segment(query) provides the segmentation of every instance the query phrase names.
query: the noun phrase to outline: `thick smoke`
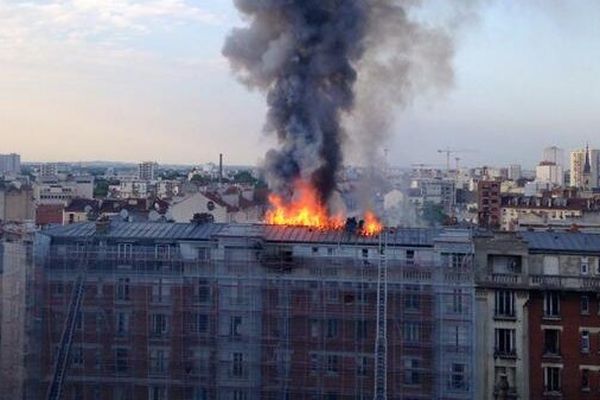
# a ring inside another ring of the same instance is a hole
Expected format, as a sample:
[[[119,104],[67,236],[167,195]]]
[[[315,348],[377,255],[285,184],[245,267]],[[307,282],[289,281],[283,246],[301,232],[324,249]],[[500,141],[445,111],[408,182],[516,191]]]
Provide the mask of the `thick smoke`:
[[[342,145],[347,137],[340,120],[355,111],[355,84],[359,81],[359,111],[350,121],[348,130],[361,144],[363,154],[369,159],[375,159],[376,150],[390,130],[392,104],[405,104],[413,94],[430,85],[443,86],[452,81],[450,62],[453,52],[452,42],[443,32],[425,28],[409,19],[407,9],[419,4],[417,0],[234,0],[237,7],[247,19],[249,26],[233,30],[222,49],[241,81],[252,88],[258,88],[266,92],[269,110],[265,130],[278,135],[279,147],[268,152],[266,156],[267,177],[271,188],[283,194],[290,194],[294,180],[301,178],[311,181],[318,191],[323,204],[327,203],[336,187],[336,176],[343,162]]]

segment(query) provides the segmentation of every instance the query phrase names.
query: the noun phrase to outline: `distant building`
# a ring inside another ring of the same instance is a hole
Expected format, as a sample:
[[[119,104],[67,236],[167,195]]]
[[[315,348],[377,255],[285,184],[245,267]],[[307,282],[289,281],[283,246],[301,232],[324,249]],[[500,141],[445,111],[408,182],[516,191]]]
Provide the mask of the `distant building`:
[[[570,157],[570,185],[577,188],[590,189],[597,188],[599,185],[599,170],[600,150],[594,149],[590,149],[586,145],[586,148],[572,151]]]
[[[522,169],[521,165],[517,164],[513,164],[509,166],[508,171],[508,179],[514,181],[516,181],[522,178]]]
[[[564,168],[564,150],[560,148],[555,146],[551,146],[544,149],[543,153],[542,162],[552,163],[557,166]]]
[[[138,178],[143,181],[152,181],[156,179],[156,174],[158,166],[157,162],[143,162],[138,165]]]
[[[564,182],[564,171],[562,166],[558,165],[551,161],[542,161],[536,168],[536,181],[543,183],[550,183],[555,186],[563,186]]]
[[[40,227],[56,224],[62,224],[64,218],[63,213],[65,208],[63,204],[41,204],[36,207],[35,218],[35,224]]]
[[[15,175],[20,173],[21,167],[21,162],[19,154],[12,153],[10,154],[0,154],[0,174],[13,174]]]
[[[36,182],[34,185],[34,197],[37,204],[61,204],[65,206],[69,204],[72,200],[76,198],[93,199],[94,182],[94,178],[89,176],[79,176],[67,181],[51,180]]]
[[[478,188],[478,220],[479,226],[491,228],[498,228],[500,224],[500,216],[501,194],[500,189],[501,185],[500,181],[490,180],[479,181]]]
[[[18,188],[11,186],[4,187],[0,187],[0,220],[4,222],[20,222],[33,221],[35,217],[35,212],[33,198],[33,192],[31,186],[22,186]]]
[[[40,175],[43,177],[50,177],[57,176],[58,174],[58,168],[57,164],[53,163],[45,163],[40,165]]]

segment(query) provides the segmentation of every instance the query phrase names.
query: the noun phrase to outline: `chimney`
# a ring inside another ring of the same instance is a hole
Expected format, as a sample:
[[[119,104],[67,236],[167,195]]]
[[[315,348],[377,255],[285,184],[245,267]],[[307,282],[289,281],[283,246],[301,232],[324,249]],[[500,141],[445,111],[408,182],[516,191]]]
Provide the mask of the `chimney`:
[[[219,158],[219,184],[222,184],[223,178],[223,155],[224,154],[220,153]]]
[[[107,216],[103,216],[99,218],[98,219],[95,224],[96,230],[96,234],[101,235],[109,233],[111,221],[110,220]]]

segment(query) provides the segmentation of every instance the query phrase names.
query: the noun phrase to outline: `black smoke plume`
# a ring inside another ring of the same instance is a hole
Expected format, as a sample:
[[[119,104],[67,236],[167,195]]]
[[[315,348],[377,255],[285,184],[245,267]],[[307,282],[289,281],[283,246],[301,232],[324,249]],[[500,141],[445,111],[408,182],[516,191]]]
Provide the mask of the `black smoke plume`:
[[[445,50],[448,43],[436,36],[423,34],[419,24],[409,21],[406,9],[420,3],[416,0],[234,0],[236,6],[248,23],[247,27],[234,29],[227,39],[223,51],[240,80],[251,88],[257,88],[267,93],[268,113],[265,131],[278,134],[279,146],[267,153],[265,161],[268,181],[272,189],[282,194],[291,194],[295,180],[301,178],[310,181],[317,190],[323,205],[327,203],[336,187],[336,176],[343,162],[342,146],[346,135],[341,123],[342,117],[351,115],[355,105],[355,87],[362,64],[369,87],[385,87],[384,96],[372,96],[372,90],[364,90],[363,99],[373,98],[374,102],[365,102],[366,111],[357,116],[359,142],[369,150],[381,142],[382,131],[367,132],[363,129],[387,131],[389,124],[389,103],[402,103],[394,94],[401,98],[414,87],[406,71],[407,65],[413,65],[404,58],[412,53],[406,49],[421,48],[423,40],[436,39],[432,47],[441,53],[441,64],[436,50],[434,63],[445,66],[446,57],[453,53]],[[365,54],[377,55],[389,51],[394,62],[364,62]],[[385,46],[390,35],[401,35],[390,42],[401,47],[401,52],[394,53],[395,49]],[[411,46],[412,41],[419,42],[419,46]],[[399,65],[405,69],[394,70]]]

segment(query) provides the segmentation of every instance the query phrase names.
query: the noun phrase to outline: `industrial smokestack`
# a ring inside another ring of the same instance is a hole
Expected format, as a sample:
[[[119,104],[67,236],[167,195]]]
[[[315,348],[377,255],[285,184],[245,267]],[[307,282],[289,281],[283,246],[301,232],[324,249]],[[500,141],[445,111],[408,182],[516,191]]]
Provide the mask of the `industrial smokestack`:
[[[369,159],[374,153],[371,149],[379,145],[383,131],[387,131],[390,123],[388,100],[405,105],[408,96],[425,86],[431,71],[441,70],[439,78],[445,85],[452,76],[447,70],[453,51],[452,41],[440,30],[433,31],[409,19],[408,9],[421,3],[414,0],[233,0],[236,6],[250,26],[234,29],[226,41],[223,51],[240,80],[249,87],[264,90],[269,108],[264,131],[277,134],[280,146],[267,152],[265,163],[267,179],[272,189],[280,194],[291,194],[297,178],[309,182],[317,191],[321,204],[326,204],[336,187],[336,178],[343,161],[342,146],[346,136],[340,120],[355,111],[355,83],[363,72],[361,102],[365,109],[355,121],[361,127],[351,132],[359,136]],[[376,88],[386,88],[381,96],[372,94]]]
[[[224,154],[220,153],[219,158],[219,183],[221,186],[223,179],[223,155]]]

